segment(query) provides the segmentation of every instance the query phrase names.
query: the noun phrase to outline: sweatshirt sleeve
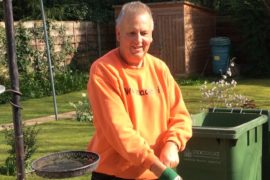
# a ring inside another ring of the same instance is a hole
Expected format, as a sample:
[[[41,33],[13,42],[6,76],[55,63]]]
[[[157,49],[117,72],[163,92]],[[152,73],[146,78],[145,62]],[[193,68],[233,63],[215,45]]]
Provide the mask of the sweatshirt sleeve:
[[[169,106],[170,110],[169,119],[167,124],[168,128],[166,132],[163,140],[164,142],[171,141],[175,142],[178,145],[179,151],[183,151],[185,148],[187,141],[191,138],[192,134],[192,121],[189,113],[184,102],[181,91],[177,83],[172,76],[169,71],[168,69],[167,71],[167,75],[168,79],[167,80],[169,89],[168,94],[169,92],[168,98],[169,96]]]
[[[111,147],[120,154],[124,158],[134,165],[142,165],[149,170],[150,165],[157,159],[153,151],[145,140],[134,130],[133,125],[122,101],[119,90],[117,84],[117,79],[113,79],[110,75],[108,79],[108,75],[101,73],[95,73],[96,69],[92,69],[90,73],[90,77],[88,83],[88,89],[89,99],[93,110],[94,116],[94,122],[97,130],[104,135]]]

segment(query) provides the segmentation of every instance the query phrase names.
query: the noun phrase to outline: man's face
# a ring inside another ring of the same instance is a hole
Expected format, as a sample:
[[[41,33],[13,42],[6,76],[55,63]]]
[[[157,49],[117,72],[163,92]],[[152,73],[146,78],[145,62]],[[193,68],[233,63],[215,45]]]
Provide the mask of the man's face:
[[[136,15],[128,15],[122,19],[122,21],[116,29],[116,33],[117,39],[119,42],[120,54],[129,65],[133,65],[134,66],[139,65],[148,51],[150,47],[150,45],[152,41],[152,37],[153,25],[151,17],[146,13],[142,13],[144,14]]]

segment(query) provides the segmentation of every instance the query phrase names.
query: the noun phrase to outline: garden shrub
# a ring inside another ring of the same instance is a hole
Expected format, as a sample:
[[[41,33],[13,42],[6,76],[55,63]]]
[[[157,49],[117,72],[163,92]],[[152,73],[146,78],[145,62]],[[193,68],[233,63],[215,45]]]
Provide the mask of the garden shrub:
[[[177,78],[177,77],[175,78],[177,83],[182,86],[195,86],[202,85],[204,82],[205,81],[204,78],[201,77],[196,75],[191,75],[186,78],[184,77]]]
[[[235,22],[236,26],[239,28],[243,38],[242,44],[240,48],[241,51],[244,52],[247,62],[249,66],[245,75],[255,77],[270,77],[270,35],[269,37],[270,29],[270,15],[265,4],[260,0],[230,0],[230,12],[232,17]]]
[[[234,26],[239,30],[241,38],[240,44],[233,46],[232,51],[239,52],[243,57],[243,63],[241,70],[241,74],[246,76],[257,77],[270,77],[270,35],[270,11],[266,4],[266,0],[187,0],[189,1],[215,10],[218,12],[218,16],[229,16]]]
[[[23,95],[21,99],[38,98],[51,95],[51,83],[48,68],[48,64],[46,51],[37,49],[30,44],[32,40],[44,41],[44,34],[43,27],[39,25],[35,25],[34,28],[25,28],[22,22],[19,22],[15,27],[16,52],[19,75],[20,89]],[[67,56],[73,54],[75,50],[72,45],[70,37],[66,36],[66,28],[63,26],[58,26],[49,21],[48,22],[48,27],[49,43],[54,79],[56,94],[58,95],[78,90],[85,89],[86,84],[88,77],[88,73],[81,72],[66,63]],[[0,26],[0,48],[1,46],[0,55],[0,84],[10,88],[10,82],[8,74],[6,51],[6,40],[4,28]],[[61,51],[57,52],[54,51],[55,38],[50,37],[50,31],[58,32],[57,41],[61,42]],[[4,103],[8,101],[9,97],[6,93],[0,95],[0,103]]]
[[[88,73],[82,72],[78,70],[73,70],[72,69],[65,71],[66,72],[56,74],[55,79],[55,87],[58,95],[59,94],[63,94],[69,92],[85,89],[88,79]]]
[[[38,129],[36,125],[34,126],[23,126],[23,130],[24,152],[24,157],[25,169],[31,171],[31,166],[30,168],[31,163],[30,159],[32,156],[36,151],[38,147],[37,141],[37,137],[40,131],[40,127]],[[8,155],[9,154],[5,161],[5,165],[0,166],[0,174],[6,175],[13,176],[16,174],[16,159],[15,140],[15,136],[14,131],[12,128],[11,130],[5,129],[4,132],[7,145],[11,147],[8,151]]]
[[[236,90],[237,82],[233,79],[231,78],[232,74],[232,70],[235,66],[235,62],[233,62],[234,58],[232,58],[230,62],[229,66],[225,74],[221,75],[221,77],[219,80],[208,83],[206,80],[205,82],[200,88],[202,100],[201,101],[201,109],[203,110],[207,110],[210,108],[252,108],[255,106],[250,106],[250,102],[253,102],[249,98],[241,94],[236,92]]]
[[[87,97],[85,93],[82,94],[82,99],[77,102],[71,102],[69,103],[74,109],[76,113],[76,120],[79,121],[83,121],[83,122],[87,121],[92,122],[93,118],[93,114],[88,101]]]
[[[5,36],[6,38],[5,30],[4,28],[0,26],[0,84],[4,84],[2,83],[7,80],[9,76],[8,74],[7,63],[5,62],[7,54],[6,53],[6,40]]]

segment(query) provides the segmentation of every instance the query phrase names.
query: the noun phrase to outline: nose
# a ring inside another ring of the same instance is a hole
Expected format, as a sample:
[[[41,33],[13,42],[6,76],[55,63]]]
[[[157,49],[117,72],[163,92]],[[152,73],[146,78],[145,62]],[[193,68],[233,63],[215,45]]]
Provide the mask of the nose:
[[[135,39],[134,39],[137,44],[140,44],[141,43],[143,38],[141,34],[139,33],[138,32],[135,36]]]

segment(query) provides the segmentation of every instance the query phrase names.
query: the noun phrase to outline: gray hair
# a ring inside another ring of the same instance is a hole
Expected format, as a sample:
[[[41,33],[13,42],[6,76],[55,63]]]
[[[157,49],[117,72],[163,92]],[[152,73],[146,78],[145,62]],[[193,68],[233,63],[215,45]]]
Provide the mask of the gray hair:
[[[150,8],[145,4],[139,1],[132,1],[134,2],[130,2],[123,5],[121,10],[116,20],[116,26],[119,26],[119,23],[120,25],[124,17],[129,14],[140,14],[147,13],[150,17],[152,21],[152,26],[154,29],[154,25],[152,13]]]

